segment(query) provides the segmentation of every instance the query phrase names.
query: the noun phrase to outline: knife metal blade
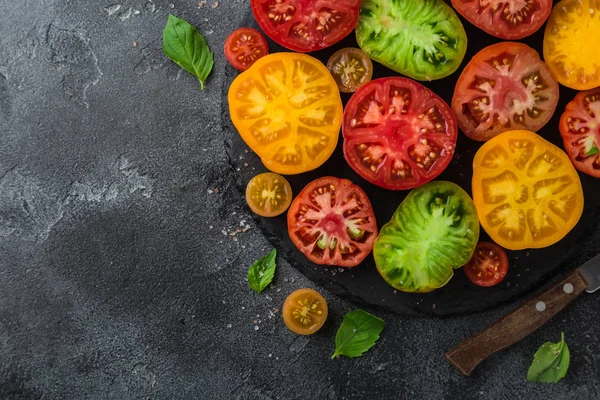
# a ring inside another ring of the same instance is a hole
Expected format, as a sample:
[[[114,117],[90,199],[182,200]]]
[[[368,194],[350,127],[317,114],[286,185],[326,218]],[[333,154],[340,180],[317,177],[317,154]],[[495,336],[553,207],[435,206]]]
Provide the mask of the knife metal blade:
[[[582,265],[578,270],[583,276],[588,285],[586,292],[592,293],[600,289],[600,254],[599,254]]]

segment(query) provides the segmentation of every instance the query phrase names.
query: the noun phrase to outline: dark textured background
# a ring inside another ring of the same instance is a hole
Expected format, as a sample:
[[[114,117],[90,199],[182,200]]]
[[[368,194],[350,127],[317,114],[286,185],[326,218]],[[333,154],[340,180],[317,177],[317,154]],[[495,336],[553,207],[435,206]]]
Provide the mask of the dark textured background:
[[[600,316],[600,296],[586,295],[529,338],[482,364],[470,379],[459,376],[443,358],[444,352],[518,304],[484,313],[445,319],[405,318],[379,310],[370,310],[388,322],[379,343],[362,358],[330,360],[335,332],[345,312],[357,307],[324,291],[332,315],[323,329],[311,337],[295,336],[284,327],[278,311],[286,296],[296,288],[314,285],[280,258],[273,287],[256,296],[244,281],[248,264],[269,250],[269,244],[256,227],[233,181],[225,143],[229,139],[220,124],[221,92],[226,62],[220,50],[225,37],[249,12],[246,0],[212,0],[199,9],[198,1],[0,0],[0,399],[268,399],[433,398],[456,399],[600,399],[600,330],[595,322]],[[169,11],[197,25],[216,54],[215,67],[204,92],[199,91],[198,82],[166,59],[161,50],[161,33]],[[542,341],[558,339],[561,331],[566,333],[572,356],[568,377],[556,385],[530,384],[524,379],[533,354]]]

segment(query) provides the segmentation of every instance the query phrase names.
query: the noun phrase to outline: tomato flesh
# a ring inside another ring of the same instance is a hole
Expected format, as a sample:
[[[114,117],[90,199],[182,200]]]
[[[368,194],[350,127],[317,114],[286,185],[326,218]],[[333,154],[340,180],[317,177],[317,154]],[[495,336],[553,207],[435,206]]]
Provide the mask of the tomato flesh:
[[[565,148],[575,167],[579,170],[589,175],[600,179],[600,88],[592,90],[578,93],[573,101],[567,104],[565,112],[562,114],[560,122],[560,132],[562,136]]]
[[[328,308],[327,303],[323,296],[315,290],[308,288],[303,288],[295,291],[288,296],[285,301],[282,310],[282,314],[285,324],[292,332],[303,335],[309,335],[314,333],[320,329],[326,321],[328,314]]]
[[[503,132],[516,129],[539,130],[551,119],[558,102],[558,84],[549,69],[540,58],[535,50],[524,44],[513,42],[502,42],[485,48],[474,56],[464,69],[457,83],[452,101],[452,108],[457,116],[459,127],[469,137],[475,140],[485,141]]]
[[[539,30],[550,14],[552,7],[552,0],[489,0],[485,1],[475,0],[452,0],[453,7],[464,17],[471,23],[489,34],[502,39],[512,40],[524,38]]]
[[[584,196],[579,176],[568,157],[562,150],[533,132],[522,130],[516,130],[502,133],[482,145],[474,157],[472,187],[473,197],[481,224],[492,240],[507,249],[516,250],[547,247],[561,240],[578,223],[583,210]]]
[[[455,117],[450,108],[442,99],[420,84],[407,78],[394,77],[374,80],[362,86],[350,99],[344,111],[343,130],[344,143],[343,147],[345,157],[351,167],[362,177],[372,183],[389,190],[403,190],[413,188],[433,179],[441,173],[449,163],[453,155],[457,137],[457,126]]]
[[[243,71],[247,69],[260,58],[268,54],[268,46],[266,41],[262,34],[253,28],[239,28],[231,33],[226,39],[224,45],[224,49],[225,55],[229,63],[237,69]]]
[[[353,267],[357,265],[371,252],[377,233],[377,226],[374,214],[369,200],[364,192],[359,187],[348,180],[331,177],[322,177],[308,184],[294,200],[288,212],[288,233],[292,241],[301,252],[311,261],[317,264],[334,265],[344,267]]]
[[[358,10],[361,0],[250,0],[253,13],[262,30],[273,40],[288,49],[300,52],[310,52],[319,50],[334,44],[352,32],[358,20]]]
[[[278,174],[266,172],[258,175],[252,178],[249,182],[246,189],[246,202],[253,212],[264,217],[273,217],[281,214],[287,210],[292,200],[292,190],[288,181]]]
[[[595,42],[596,38],[600,37],[600,3],[596,0],[561,0],[553,9],[545,29],[543,44],[543,50],[544,58],[560,83],[568,87],[578,90],[588,90],[600,86],[600,53]]]
[[[362,50],[355,48],[345,48],[338,51],[331,56],[328,61],[327,66],[336,82],[340,91],[346,93],[350,93],[354,92],[361,86],[371,80],[373,70],[373,66],[371,60]]]
[[[477,245],[472,257],[469,261],[463,268],[464,272],[470,281],[479,286],[486,287],[491,287],[501,282],[507,274],[508,268],[508,258],[505,251],[499,246],[494,243],[488,242],[480,242]]]
[[[337,144],[342,117],[342,103],[336,83],[325,66],[318,60],[308,55],[295,53],[274,53],[261,58],[250,68],[239,75],[231,84],[228,94],[229,109],[232,122],[248,146],[257,154],[268,169],[279,174],[297,174],[315,169],[325,162],[332,154]]]

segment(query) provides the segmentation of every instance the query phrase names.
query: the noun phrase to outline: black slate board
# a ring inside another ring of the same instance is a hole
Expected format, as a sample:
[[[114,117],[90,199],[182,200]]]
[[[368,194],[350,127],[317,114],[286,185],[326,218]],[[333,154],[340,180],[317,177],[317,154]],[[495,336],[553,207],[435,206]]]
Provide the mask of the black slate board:
[[[510,269],[503,283],[491,288],[481,288],[471,284],[459,269],[446,287],[427,294],[412,294],[396,291],[381,278],[375,267],[372,255],[356,268],[348,269],[319,266],[308,261],[294,246],[287,235],[286,214],[276,218],[254,217],[258,226],[286,260],[308,277],[331,292],[356,302],[385,308],[404,315],[428,315],[447,316],[490,309],[525,295],[556,275],[564,273],[578,266],[593,255],[592,244],[600,243],[600,181],[580,173],[585,196],[585,208],[579,223],[563,240],[548,248],[508,252]],[[394,192],[385,190],[363,180],[347,165],[342,152],[341,135],[338,146],[329,160],[316,170],[299,175],[287,176],[295,195],[307,184],[318,177],[329,175],[348,178],[365,190],[374,208],[379,227],[388,221],[409,191]],[[227,96],[229,85],[239,72],[227,64],[223,89],[222,129],[230,133],[229,157],[236,175],[236,182],[242,196],[249,180],[258,173],[267,171],[258,158],[244,143],[229,119]],[[421,82],[450,104],[455,84],[464,66],[479,50],[501,40],[488,35],[461,18],[469,39],[467,52],[460,69],[448,78],[431,82]],[[450,166],[436,179],[454,181],[471,194],[472,160],[481,143],[471,140],[459,131],[456,152]],[[555,114],[546,126],[537,133],[562,148],[562,142],[558,129],[558,121],[566,105],[577,93],[561,85],[559,103]],[[354,35],[353,33],[339,43],[329,48],[310,54],[325,63],[334,52],[345,47],[358,47]],[[536,33],[522,41],[542,53],[543,27]],[[373,79],[398,74],[374,62]],[[259,29],[250,12],[241,25]],[[270,53],[287,50],[269,40]],[[490,240],[482,228],[480,240]],[[341,94],[344,105],[350,97],[350,94]]]

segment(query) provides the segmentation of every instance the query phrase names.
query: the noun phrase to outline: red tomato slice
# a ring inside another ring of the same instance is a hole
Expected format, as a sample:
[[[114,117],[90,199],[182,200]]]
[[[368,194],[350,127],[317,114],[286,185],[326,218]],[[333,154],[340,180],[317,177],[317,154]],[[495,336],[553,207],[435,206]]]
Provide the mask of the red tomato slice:
[[[375,80],[361,86],[350,99],[344,111],[343,130],[344,143],[343,147],[346,160],[356,173],[370,182],[386,189],[395,190],[404,190],[413,188],[434,179],[445,169],[451,160],[454,152],[457,138],[457,125],[455,117],[451,109],[441,98],[425,87],[410,79],[399,77],[389,77]]]
[[[474,25],[488,33],[499,38],[511,40],[520,39],[528,36],[539,30],[544,23],[548,18],[552,9],[552,0],[489,0],[485,1],[475,0],[452,0],[453,7],[465,18]]]
[[[518,130],[536,131],[543,127],[551,118],[556,108],[559,95],[558,84],[549,69],[535,50],[525,44],[514,42],[502,42],[487,47],[476,54],[463,70],[457,82],[452,102],[452,108],[457,117],[459,126],[466,135],[475,140],[485,141],[505,131]]]
[[[260,58],[268,54],[268,45],[263,35],[255,29],[251,28],[239,28],[231,33],[226,39],[224,45],[224,49],[225,55],[229,63],[237,69],[243,71],[249,68],[256,61]]]
[[[501,247],[494,243],[490,242],[481,242],[478,243],[471,259],[463,268],[468,279],[475,284],[479,286],[486,287],[494,286],[503,280],[508,270],[508,258],[505,251]]]
[[[251,0],[252,11],[261,28],[272,40],[289,49],[300,52],[309,52],[319,50],[334,44],[349,34],[356,26],[358,19],[358,13],[361,0]]]
[[[355,267],[371,252],[378,233],[376,221],[370,202],[363,190],[349,180],[332,177],[322,177],[308,184],[293,201],[287,215],[289,237],[298,249],[311,261],[318,264],[333,265],[344,267]]]
[[[572,162],[577,169],[596,178],[600,178],[600,87],[592,90],[578,93],[575,97],[574,100],[567,104],[565,111],[561,116],[559,128],[564,142],[564,146]]]

